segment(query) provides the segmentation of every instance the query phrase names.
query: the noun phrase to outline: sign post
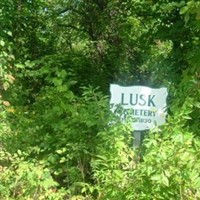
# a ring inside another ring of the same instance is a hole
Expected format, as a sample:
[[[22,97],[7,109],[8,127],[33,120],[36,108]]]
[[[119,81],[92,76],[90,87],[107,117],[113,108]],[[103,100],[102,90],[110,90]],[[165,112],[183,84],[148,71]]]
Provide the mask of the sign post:
[[[134,131],[133,134],[134,139],[133,146],[135,148],[139,148],[141,145],[142,140],[142,136],[143,132],[141,131]]]
[[[111,96],[110,103],[111,107],[111,111],[115,112],[118,105],[122,106],[124,112],[121,117],[125,122],[127,113],[131,115],[134,119],[132,125],[134,132],[134,147],[138,148],[141,144],[142,136],[142,131],[149,130],[157,126],[161,125],[165,123],[166,113],[166,99],[168,94],[167,92],[167,88],[162,88],[156,89],[144,86],[122,86],[115,84],[111,84],[110,87]]]

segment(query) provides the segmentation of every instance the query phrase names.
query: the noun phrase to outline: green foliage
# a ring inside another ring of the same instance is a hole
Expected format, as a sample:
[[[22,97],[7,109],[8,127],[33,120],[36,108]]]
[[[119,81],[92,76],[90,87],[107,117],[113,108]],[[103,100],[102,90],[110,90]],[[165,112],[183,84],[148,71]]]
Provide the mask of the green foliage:
[[[24,153],[19,150],[18,149],[17,153],[12,156],[5,152],[5,155],[0,156],[6,156],[8,160],[13,163],[9,166],[1,167],[1,172],[0,176],[1,180],[0,189],[0,195],[1,199],[57,199],[61,199],[67,193],[63,191],[65,190],[55,188],[59,185],[54,181],[48,169],[41,165],[37,165],[37,167],[34,163],[28,162],[23,160]]]
[[[156,1],[116,0],[50,1],[36,0],[12,1],[1,0],[0,5],[0,25],[1,29],[0,38],[0,190],[1,200],[46,199],[90,200],[95,199],[104,200],[139,199],[180,199],[197,200],[200,195],[200,176],[199,172],[200,162],[199,152],[200,144],[199,134],[200,106],[200,76],[199,1]],[[169,113],[166,124],[151,132],[146,136],[142,147],[138,150],[132,148],[132,142],[131,129],[129,124],[120,123],[120,117],[113,116],[109,111],[108,92],[108,87],[110,83],[146,85],[154,87],[168,87],[169,94],[168,107]]]
[[[48,85],[39,93],[34,103],[28,110],[25,106],[23,112],[20,106],[15,108],[13,113],[10,113],[8,117],[13,122],[11,125],[11,133],[3,137],[2,137],[5,144],[4,148],[12,154],[20,150],[26,154],[25,159],[27,160],[37,159],[44,167],[48,169],[51,175],[60,187],[64,186],[68,188],[69,192],[72,196],[82,191],[82,187],[92,182],[90,162],[96,150],[96,146],[98,139],[96,136],[99,131],[107,126],[108,122],[107,116],[108,104],[107,98],[105,98],[100,92],[94,92],[91,88],[85,89],[81,97],[77,97],[68,89],[73,82],[63,83],[62,80],[66,75],[63,70],[63,73],[57,73],[58,77],[51,79],[52,83],[52,86]],[[10,135],[15,134],[15,139]],[[13,120],[17,118],[17,123]]]
[[[104,137],[103,147],[99,146],[99,152],[97,158],[93,160],[94,175],[96,180],[99,191],[99,199],[181,199],[189,199],[193,200],[198,199],[200,191],[200,176],[199,171],[200,163],[200,159],[198,151],[200,143],[199,138],[194,136],[194,134],[190,132],[187,123],[190,119],[190,115],[194,109],[192,105],[193,101],[192,99],[188,99],[181,107],[181,112],[176,111],[173,117],[169,118],[167,124],[160,129],[153,130],[145,140],[143,145],[144,151],[141,162],[138,162],[137,154],[127,146],[128,130],[127,131],[128,126],[114,125],[113,130],[115,130],[113,134],[99,133]],[[125,142],[123,131],[125,131]],[[199,132],[196,128],[196,134]],[[116,138],[112,138],[116,135]]]
[[[199,139],[194,137],[193,133],[188,131],[188,126],[186,126],[186,122],[190,119],[189,114],[192,112],[191,99],[188,99],[181,108],[181,113],[177,112],[162,129],[151,133],[149,138],[145,142],[145,146],[146,150],[145,154],[143,158],[144,161],[138,166],[138,168],[134,174],[137,178],[135,183],[139,186],[136,191],[138,190],[142,192],[140,199],[146,199],[150,198],[161,199],[197,199],[199,195],[199,170],[198,172],[199,164],[199,158],[198,149],[200,144]],[[142,185],[142,189],[139,187]]]
[[[99,143],[96,148],[97,150],[96,154],[91,163],[93,172],[93,176],[95,180],[96,184],[96,188],[99,192],[98,197],[100,199],[125,199],[124,189],[128,187],[130,172],[134,170],[135,164],[135,158],[134,153],[131,147],[132,143],[131,131],[130,126],[122,124],[118,122],[118,124],[114,124],[110,125],[109,129],[102,132],[99,132],[98,136],[99,140]]]

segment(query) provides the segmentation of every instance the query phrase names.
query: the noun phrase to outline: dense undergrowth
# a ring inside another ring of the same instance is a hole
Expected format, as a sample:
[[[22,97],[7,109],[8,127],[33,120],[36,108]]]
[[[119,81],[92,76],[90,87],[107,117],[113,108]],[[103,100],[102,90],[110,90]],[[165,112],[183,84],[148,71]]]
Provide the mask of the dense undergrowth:
[[[0,0],[0,83],[0,200],[7,200],[180,200],[196,200],[200,199],[200,84],[200,19],[200,2],[190,0],[177,2],[172,0],[148,1],[126,0],[91,0],[71,1],[59,0],[55,1],[37,0],[33,1],[27,0],[20,1],[6,0]],[[132,130],[128,121],[126,125],[109,111],[109,83],[115,83],[123,85],[144,85],[155,88],[162,87],[168,87],[168,114],[166,124],[146,133],[142,146],[138,149],[133,148]]]
[[[168,122],[163,126],[151,131],[144,139],[141,149],[133,149],[132,144],[133,140],[130,126],[123,123],[109,112],[108,98],[92,88],[84,88],[82,97],[75,96],[71,90],[69,84],[64,83],[63,85],[56,85],[48,86],[41,91],[34,103],[27,108],[15,107],[2,102],[1,107],[1,155],[0,160],[1,170],[0,177],[1,181],[0,188],[0,199],[103,199],[176,199],[198,199],[200,192],[200,156],[199,152],[200,144],[197,112],[199,112],[199,90],[192,91],[194,95],[181,99],[179,95],[172,105],[172,114],[168,116]],[[199,86],[199,81],[191,75],[191,84],[180,84],[180,90],[182,86],[188,92]]]

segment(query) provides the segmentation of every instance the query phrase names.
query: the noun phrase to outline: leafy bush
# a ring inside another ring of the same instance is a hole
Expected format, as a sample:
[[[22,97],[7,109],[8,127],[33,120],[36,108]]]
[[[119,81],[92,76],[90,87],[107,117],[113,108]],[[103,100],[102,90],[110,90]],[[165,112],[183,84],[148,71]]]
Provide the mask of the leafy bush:
[[[0,186],[0,197],[2,200],[11,199],[9,200],[19,199],[17,200],[24,199],[47,199],[52,200],[61,199],[67,194],[61,189],[57,189],[57,185],[58,185],[53,179],[48,169],[38,165],[37,166],[33,163],[21,160],[17,163],[16,160],[19,159],[16,154],[16,156],[12,158],[13,160],[12,164],[11,166],[2,168],[2,170],[0,174],[1,181]]]
[[[1,137],[2,141],[0,162],[1,168],[1,199],[81,199],[88,200],[97,199],[102,200],[110,199],[114,200],[125,199],[182,199],[197,200],[200,194],[200,176],[199,172],[200,162],[199,147],[200,149],[199,130],[195,128],[196,121],[194,113],[198,112],[198,93],[190,97],[181,99],[179,95],[170,108],[173,115],[168,116],[168,122],[161,127],[150,132],[144,141],[140,152],[132,147],[132,135],[131,126],[120,122],[119,118],[112,115],[109,111],[107,97],[89,87],[83,89],[82,96],[76,96],[70,89],[71,81],[62,83],[44,86],[37,96],[35,102],[27,107],[2,106]],[[180,84],[180,91],[186,85]],[[193,87],[192,83],[188,88]]]
[[[189,131],[189,127],[187,125],[187,121],[190,119],[189,114],[193,111],[192,99],[188,99],[183,105],[180,112],[172,117],[170,117],[168,123],[161,128],[153,131],[146,138],[143,145],[145,149],[141,162],[137,162],[136,152],[131,150],[124,144],[127,144],[127,137],[124,137],[123,132],[116,128],[119,127],[115,125],[114,133],[110,134],[104,133],[106,134],[101,133],[104,138],[106,138],[104,142],[101,142],[100,154],[97,159],[93,161],[93,166],[94,174],[99,190],[99,199],[149,199],[188,199],[193,200],[198,199],[200,192],[200,174],[199,170],[200,164],[200,153],[199,155],[200,142],[199,138]],[[117,135],[117,137],[113,139],[113,135]]]

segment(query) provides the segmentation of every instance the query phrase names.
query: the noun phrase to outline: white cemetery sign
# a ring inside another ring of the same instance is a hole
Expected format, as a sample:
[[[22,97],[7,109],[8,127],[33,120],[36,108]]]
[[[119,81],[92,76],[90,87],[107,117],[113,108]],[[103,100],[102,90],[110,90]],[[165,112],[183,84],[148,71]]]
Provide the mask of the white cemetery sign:
[[[167,89],[168,88],[163,88],[155,89],[143,86],[122,86],[115,84],[111,84],[110,87],[111,97],[110,101],[111,109],[114,112],[116,109],[117,104],[122,106],[124,111],[128,111],[132,115],[135,120],[134,120],[132,125],[134,130],[138,130],[139,131],[151,129],[157,126],[161,125],[165,123],[166,113],[166,99],[168,94]]]

